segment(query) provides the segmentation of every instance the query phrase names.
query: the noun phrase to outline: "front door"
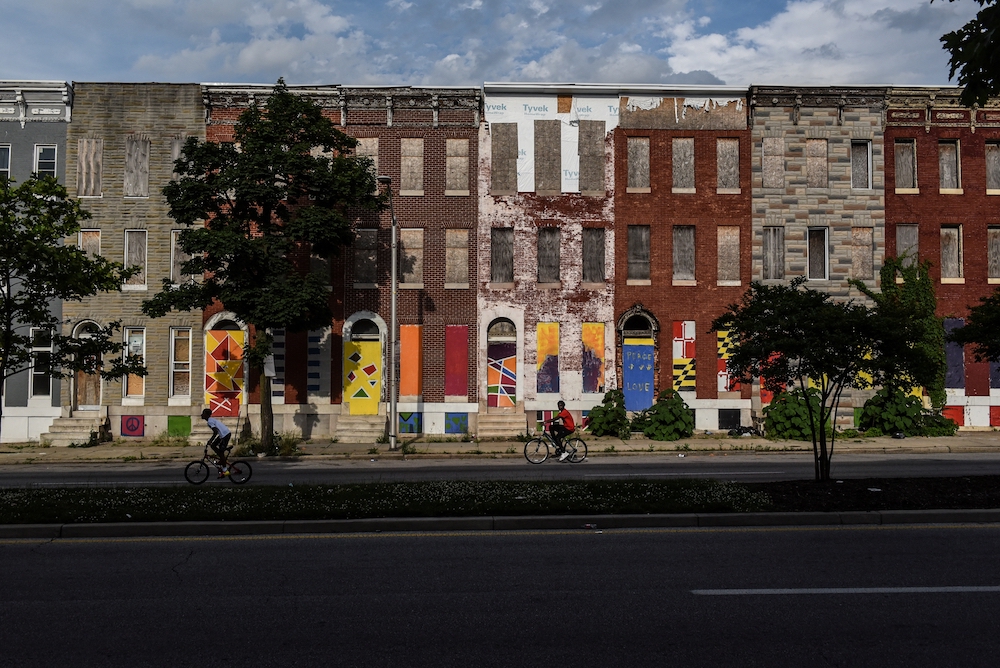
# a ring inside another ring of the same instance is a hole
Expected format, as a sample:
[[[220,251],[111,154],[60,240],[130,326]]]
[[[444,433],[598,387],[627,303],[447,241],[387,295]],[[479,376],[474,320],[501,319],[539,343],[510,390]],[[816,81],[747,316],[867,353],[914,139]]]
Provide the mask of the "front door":
[[[77,371],[74,378],[75,394],[75,404],[77,409],[82,410],[96,410],[100,407],[101,399],[101,378],[99,373],[87,373],[83,371]]]
[[[487,379],[488,389],[488,408],[501,409],[513,409],[516,405],[517,367],[516,358],[516,342],[489,342],[487,351],[488,357]]]
[[[241,329],[233,330],[210,330],[206,332],[205,385],[205,400],[215,417],[238,417],[242,402],[245,383],[244,372],[244,360],[245,334]]]
[[[344,343],[344,397],[351,415],[374,415],[378,413],[381,396],[382,368],[382,348],[380,340],[351,340]]]
[[[625,338],[623,343],[622,352],[623,379],[625,402],[626,411],[640,411],[652,407],[654,396],[654,340],[650,338]]]

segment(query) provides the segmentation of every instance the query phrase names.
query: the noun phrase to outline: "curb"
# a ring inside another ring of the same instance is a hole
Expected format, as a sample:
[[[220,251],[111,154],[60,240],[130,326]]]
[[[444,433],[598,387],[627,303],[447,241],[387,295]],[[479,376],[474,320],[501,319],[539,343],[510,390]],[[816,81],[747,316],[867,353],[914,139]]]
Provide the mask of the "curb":
[[[743,513],[632,515],[524,516],[451,517],[435,518],[380,518],[345,520],[294,520],[219,522],[215,521],[0,525],[0,539],[27,539],[159,537],[283,535],[399,532],[419,532],[561,530],[754,527],[833,526],[975,523],[1000,523],[1000,508],[994,509],[956,509],[778,513]]]

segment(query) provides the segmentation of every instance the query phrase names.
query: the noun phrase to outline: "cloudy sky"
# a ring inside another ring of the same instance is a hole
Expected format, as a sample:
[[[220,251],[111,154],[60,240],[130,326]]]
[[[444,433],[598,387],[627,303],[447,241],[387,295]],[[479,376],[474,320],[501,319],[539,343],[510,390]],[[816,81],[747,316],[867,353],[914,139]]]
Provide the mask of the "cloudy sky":
[[[49,79],[73,81],[273,82],[281,75],[290,83],[452,85],[478,85],[485,81],[761,84],[948,84],[947,60],[938,37],[968,21],[980,6],[973,0],[725,0],[95,0],[0,0],[4,36],[0,79]]]

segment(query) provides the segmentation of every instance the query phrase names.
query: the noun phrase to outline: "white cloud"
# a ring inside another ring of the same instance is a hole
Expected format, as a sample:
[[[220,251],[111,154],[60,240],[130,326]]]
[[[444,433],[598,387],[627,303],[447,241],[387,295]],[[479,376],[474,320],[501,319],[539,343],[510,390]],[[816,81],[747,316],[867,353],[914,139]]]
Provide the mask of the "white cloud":
[[[403,0],[390,0],[387,3],[388,6],[396,9],[400,11],[404,11],[413,7],[414,3]]]

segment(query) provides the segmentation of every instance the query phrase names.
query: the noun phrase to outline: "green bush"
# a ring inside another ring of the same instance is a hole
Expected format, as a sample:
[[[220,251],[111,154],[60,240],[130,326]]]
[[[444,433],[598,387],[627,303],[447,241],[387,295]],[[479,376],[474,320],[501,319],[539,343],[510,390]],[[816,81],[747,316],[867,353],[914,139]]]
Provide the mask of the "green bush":
[[[939,413],[929,411],[924,413],[922,423],[921,435],[930,437],[937,436],[954,436],[958,429],[957,423]]]
[[[689,437],[693,434],[694,426],[694,418],[693,413],[677,392],[671,389],[661,392],[657,401],[651,408],[637,415],[632,425],[632,430],[641,431],[648,438],[661,441],[671,441]]]
[[[902,433],[908,436],[953,436],[957,430],[957,424],[939,413],[924,409],[920,399],[897,388],[884,387],[867,401],[863,409],[859,426],[867,436]]]
[[[765,433],[768,438],[772,438],[807,441],[812,441],[812,433],[810,428],[809,413],[806,403],[806,395],[812,407],[813,421],[819,420],[820,412],[820,392],[814,388],[807,388],[804,396],[801,390],[784,391],[776,394],[770,404],[763,409],[765,417]],[[828,424],[826,432],[830,432]]]
[[[630,438],[630,424],[624,406],[624,396],[622,390],[611,390],[605,393],[601,406],[596,406],[589,411],[588,418],[588,431],[595,436],[614,436],[624,440]]]

